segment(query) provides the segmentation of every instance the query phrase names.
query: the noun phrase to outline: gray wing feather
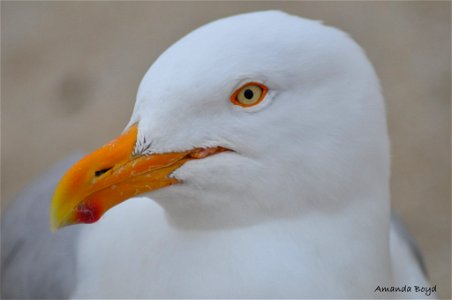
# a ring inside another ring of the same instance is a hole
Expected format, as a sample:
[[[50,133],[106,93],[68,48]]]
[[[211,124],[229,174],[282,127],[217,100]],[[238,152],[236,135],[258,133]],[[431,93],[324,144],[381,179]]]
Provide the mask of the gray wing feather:
[[[82,154],[74,154],[58,164],[43,174],[21,192],[2,215],[1,224],[1,266],[2,270],[1,285],[1,295],[3,299],[10,298],[46,298],[61,299],[69,297],[76,282],[75,266],[76,262],[76,246],[80,229],[78,226],[72,226],[53,233],[49,230],[49,206],[55,187],[64,173],[74,162],[80,158]]]
[[[392,210],[391,213],[391,222],[396,233],[406,242],[417,261],[425,277],[428,277],[426,266],[421,252],[419,247],[413,235],[409,231],[398,215]]]

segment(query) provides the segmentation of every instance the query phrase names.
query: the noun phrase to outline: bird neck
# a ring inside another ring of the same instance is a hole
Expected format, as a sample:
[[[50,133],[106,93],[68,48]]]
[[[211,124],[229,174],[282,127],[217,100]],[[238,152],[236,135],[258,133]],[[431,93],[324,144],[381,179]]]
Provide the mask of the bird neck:
[[[362,229],[372,230],[372,226],[380,227],[380,224],[389,224],[390,209],[389,192],[387,184],[380,184],[358,190],[347,191],[340,195],[335,195],[333,199],[320,199],[324,201],[298,199],[292,202],[277,198],[281,196],[277,194],[266,194],[275,198],[266,202],[275,203],[286,202],[283,208],[260,205],[258,201],[247,201],[238,195],[233,199],[218,201],[200,201],[188,199],[174,199],[156,200],[164,210],[169,224],[178,230],[197,230],[204,231],[241,228],[268,223],[278,224],[284,221],[303,222],[307,220],[322,220],[322,224],[336,228],[338,224],[332,220],[341,220],[345,227],[349,221],[354,227],[362,223],[371,225]],[[292,195],[304,195],[300,192],[295,191]],[[301,196],[292,196],[296,199]]]
[[[375,285],[388,286],[392,279],[389,256],[389,206],[376,199],[362,199],[340,210],[327,213],[319,211],[292,218],[269,220],[247,226],[226,227],[213,229],[171,227],[165,221],[160,208],[149,199],[140,198],[131,201],[121,209],[113,210],[96,227],[87,227],[83,235],[82,252],[97,259],[89,262],[88,267],[97,271],[109,266],[125,271],[120,273],[105,271],[106,276],[113,276],[133,290],[136,284],[147,287],[143,294],[162,298],[158,291],[189,285],[194,293],[187,295],[195,298],[201,295],[212,298],[211,292],[227,287],[223,295],[228,295],[232,298],[245,298],[252,295],[256,298],[273,296],[278,299],[288,295],[302,295],[307,298],[375,298]],[[118,295],[124,285],[118,284],[104,287],[114,295]],[[87,286],[101,286],[92,282],[92,277],[87,277]],[[134,216],[134,222],[124,222],[125,218]],[[107,249],[106,255],[99,255],[99,249]],[[176,218],[167,211],[167,217]],[[188,294],[174,294],[180,297]],[[128,257],[125,260],[117,257]],[[242,290],[236,288],[242,286]]]
[[[296,262],[297,268],[303,267],[303,270],[318,270],[314,281],[307,272],[300,272],[300,281],[306,289],[312,289],[313,295],[319,290],[327,286],[339,291],[343,289],[350,289],[362,294],[357,287],[372,293],[375,288],[375,284],[383,285],[392,282],[389,246],[389,224],[390,220],[389,201],[368,198],[357,201],[341,210],[325,212],[319,211],[305,214],[298,217],[284,218],[247,225],[243,219],[234,219],[238,222],[233,226],[223,220],[228,226],[220,228],[210,229],[203,227],[181,227],[179,223],[174,229],[177,236],[182,237],[187,241],[196,241],[194,247],[199,244],[210,245],[206,250],[213,257],[221,257],[222,253],[227,252],[232,256],[231,260],[241,260],[246,253],[253,253],[247,260],[251,263],[257,259],[279,266]],[[167,214],[171,222],[180,222],[176,215]],[[318,285],[318,278],[323,278],[322,283],[324,287]],[[354,286],[350,287],[344,286],[347,282]],[[190,249],[190,244],[184,246]],[[253,265],[249,268],[259,267]]]
[[[171,227],[179,231],[193,231],[208,232],[222,230],[244,230],[248,227],[267,226],[274,228],[282,227],[297,228],[295,234],[301,236],[305,235],[302,239],[309,239],[314,235],[319,236],[326,235],[330,236],[334,235],[335,239],[343,241],[350,239],[355,239],[354,244],[362,237],[369,235],[374,236],[372,240],[383,247],[388,245],[390,214],[389,192],[385,189],[369,190],[369,194],[359,196],[355,199],[348,199],[329,208],[319,207],[321,208],[299,209],[293,208],[285,210],[269,210],[261,207],[225,205],[218,204],[209,206],[204,204],[182,205],[178,202],[171,203],[171,201],[159,202],[164,209],[167,220]]]

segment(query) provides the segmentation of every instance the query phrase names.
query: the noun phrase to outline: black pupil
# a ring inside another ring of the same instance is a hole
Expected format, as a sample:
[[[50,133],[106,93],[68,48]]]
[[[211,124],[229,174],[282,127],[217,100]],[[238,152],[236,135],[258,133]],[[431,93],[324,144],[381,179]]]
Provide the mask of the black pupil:
[[[96,177],[100,176],[105,173],[111,169],[111,166],[110,168],[106,168],[96,171],[95,170],[95,175]]]
[[[247,88],[244,92],[244,97],[249,100],[253,98],[254,94],[252,90],[248,89]]]

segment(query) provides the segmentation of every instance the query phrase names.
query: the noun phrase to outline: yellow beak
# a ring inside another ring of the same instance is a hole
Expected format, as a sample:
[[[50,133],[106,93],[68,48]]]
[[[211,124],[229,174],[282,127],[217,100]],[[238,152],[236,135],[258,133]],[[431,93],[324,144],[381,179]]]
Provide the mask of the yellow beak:
[[[134,155],[133,151],[137,140],[137,125],[133,125],[119,137],[83,158],[67,171],[56,188],[52,201],[50,211],[50,219],[51,229],[55,230],[68,225],[80,223],[92,223],[97,221],[107,210],[131,197],[179,182],[179,180],[168,177],[171,173],[189,160],[203,158],[227,150],[221,147],[203,149],[201,148],[180,152],[146,155]]]

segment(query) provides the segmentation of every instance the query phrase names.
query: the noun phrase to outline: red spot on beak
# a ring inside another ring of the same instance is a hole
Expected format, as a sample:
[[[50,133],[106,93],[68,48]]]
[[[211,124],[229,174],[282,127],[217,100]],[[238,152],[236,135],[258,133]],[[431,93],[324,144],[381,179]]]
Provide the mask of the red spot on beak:
[[[100,211],[97,207],[90,205],[86,203],[82,203],[76,207],[76,221],[80,223],[83,223],[88,224],[93,223],[100,219],[101,215]]]

